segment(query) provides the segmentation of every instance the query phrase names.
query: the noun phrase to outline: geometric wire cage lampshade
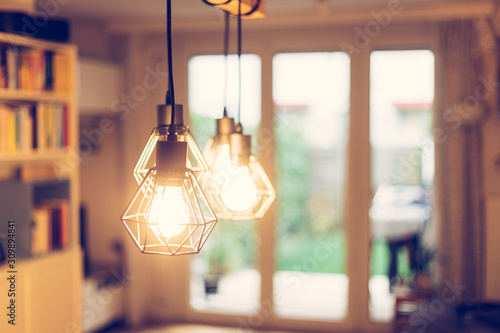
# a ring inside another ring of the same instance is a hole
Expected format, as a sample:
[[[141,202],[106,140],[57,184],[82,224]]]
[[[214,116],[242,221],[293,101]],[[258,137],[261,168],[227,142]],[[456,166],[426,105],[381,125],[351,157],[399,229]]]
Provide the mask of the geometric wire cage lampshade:
[[[121,217],[122,221],[137,247],[144,253],[170,255],[193,254],[200,251],[218,221],[215,213],[208,202],[194,173],[186,167],[187,142],[180,142],[158,141],[157,146],[157,157],[158,165],[149,170],[140,185]]]
[[[240,220],[252,220],[262,218],[270,207],[276,196],[274,188],[257,157],[251,153],[250,136],[241,134],[240,130],[229,135],[229,144],[217,144],[221,137],[215,136],[211,145],[218,148],[205,151],[215,151],[211,159],[210,169],[203,181],[203,190],[219,219]]]
[[[209,172],[216,173],[221,166],[218,162],[225,159],[229,160],[230,150],[229,146],[231,133],[233,133],[234,129],[234,119],[224,116],[225,117],[216,120],[216,135],[215,135],[209,139],[203,151],[203,156],[209,168]]]
[[[171,115],[172,109],[170,105],[158,105],[157,110],[158,125],[152,132],[133,171],[134,176],[138,184],[140,184],[150,169],[156,166],[156,143],[159,141],[165,141],[168,135],[168,130],[171,123]],[[183,106],[178,104],[175,111],[175,124],[179,141],[187,142],[188,146],[188,160],[187,167],[194,172],[198,180],[202,179],[206,171],[208,171],[208,166],[190,131],[188,126],[185,126],[183,120]]]

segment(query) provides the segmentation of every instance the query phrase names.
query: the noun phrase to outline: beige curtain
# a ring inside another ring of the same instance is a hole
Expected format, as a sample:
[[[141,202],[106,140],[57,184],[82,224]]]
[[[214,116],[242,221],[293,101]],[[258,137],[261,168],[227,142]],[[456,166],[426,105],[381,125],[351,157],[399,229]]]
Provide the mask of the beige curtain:
[[[436,155],[435,209],[439,272],[442,280],[466,286],[466,290],[461,290],[461,299],[465,301],[482,299],[484,268],[484,242],[482,151],[482,127],[490,110],[491,93],[488,93],[491,88],[491,81],[497,81],[496,68],[489,66],[488,57],[495,48],[494,43],[489,42],[492,34],[486,21],[458,20],[439,23],[436,56],[436,92],[434,125],[435,129]]]

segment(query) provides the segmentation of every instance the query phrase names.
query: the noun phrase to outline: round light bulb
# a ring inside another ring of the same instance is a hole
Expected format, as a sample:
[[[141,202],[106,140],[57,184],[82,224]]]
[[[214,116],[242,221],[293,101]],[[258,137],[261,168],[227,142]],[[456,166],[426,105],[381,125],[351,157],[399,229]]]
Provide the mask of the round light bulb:
[[[176,236],[183,232],[186,229],[189,222],[189,212],[187,204],[183,199],[182,191],[182,187],[166,186],[157,186],[154,200],[151,207],[150,221],[157,224],[157,228],[163,238],[167,238]]]
[[[222,200],[226,207],[233,211],[242,212],[240,211],[245,211],[252,207],[256,200],[257,196],[257,189],[254,183],[250,177],[248,166],[239,166],[237,167],[232,167],[229,178],[223,185],[221,189],[221,194]]]

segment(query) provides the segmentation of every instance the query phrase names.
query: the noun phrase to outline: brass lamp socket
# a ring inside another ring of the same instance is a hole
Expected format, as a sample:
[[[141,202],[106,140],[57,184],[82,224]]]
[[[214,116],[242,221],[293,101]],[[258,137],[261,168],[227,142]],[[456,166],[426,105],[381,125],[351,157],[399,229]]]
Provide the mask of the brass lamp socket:
[[[244,135],[241,133],[231,133],[230,136],[230,154],[231,160],[234,164],[242,166],[249,164],[249,160],[251,153],[251,135]]]
[[[157,119],[158,127],[163,127],[171,125],[172,107],[171,105],[163,104],[157,106]],[[183,105],[179,104],[175,104],[175,117],[174,122],[177,127],[184,127],[183,116]]]
[[[230,142],[230,134],[233,133],[234,129],[234,118],[224,117],[223,118],[217,119],[216,122],[216,128],[217,138],[220,144],[229,144]]]
[[[181,186],[187,167],[187,150],[188,146],[187,142],[177,141],[158,141],[156,144],[156,158],[157,180],[157,184],[165,186]]]

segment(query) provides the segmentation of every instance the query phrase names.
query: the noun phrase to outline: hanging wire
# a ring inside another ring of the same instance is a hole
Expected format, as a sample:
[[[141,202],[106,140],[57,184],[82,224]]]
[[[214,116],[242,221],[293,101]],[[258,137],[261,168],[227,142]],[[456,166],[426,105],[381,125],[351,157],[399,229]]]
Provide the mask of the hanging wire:
[[[166,102],[169,105],[169,100],[172,107],[171,116],[171,125],[175,125],[175,94],[173,74],[172,41],[172,25],[171,4],[171,0],[167,0],[167,45],[168,61],[169,83],[169,90],[167,91]]]
[[[225,22],[224,39],[224,43],[223,48],[225,65],[224,72],[224,106],[223,117],[227,117],[228,113],[227,112],[227,101],[228,79],[228,64],[229,44],[230,18],[229,13],[225,12]]]
[[[238,7],[238,62],[238,115],[238,124],[241,124],[241,105],[242,85],[241,61],[242,47],[242,27],[241,8],[241,4],[242,0],[239,0]]]

